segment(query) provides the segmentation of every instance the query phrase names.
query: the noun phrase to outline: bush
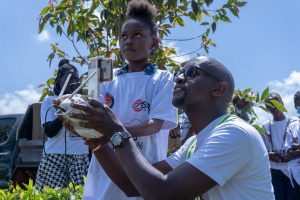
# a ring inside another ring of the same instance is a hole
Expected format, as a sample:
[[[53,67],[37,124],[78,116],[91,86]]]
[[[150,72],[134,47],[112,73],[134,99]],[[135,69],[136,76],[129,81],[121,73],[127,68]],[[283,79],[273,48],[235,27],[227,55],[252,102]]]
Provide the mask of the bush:
[[[33,185],[33,181],[31,180],[30,180],[28,185],[24,184],[25,189],[23,189],[19,186],[14,187],[13,185],[9,185],[9,189],[1,189],[0,192],[0,200],[77,200],[82,199],[83,185],[75,186],[71,183],[70,183],[68,188],[57,188],[53,189],[49,187],[46,187],[42,190],[36,190]]]

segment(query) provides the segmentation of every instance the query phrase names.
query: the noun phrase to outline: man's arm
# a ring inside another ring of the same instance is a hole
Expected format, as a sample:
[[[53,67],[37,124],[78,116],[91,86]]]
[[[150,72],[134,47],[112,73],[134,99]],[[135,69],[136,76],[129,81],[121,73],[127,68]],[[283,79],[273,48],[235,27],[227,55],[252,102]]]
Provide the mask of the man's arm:
[[[102,146],[99,146],[99,142],[98,145],[94,146],[93,152],[100,164],[107,174],[116,185],[129,197],[136,196],[140,196],[139,192],[136,189],[127,175],[125,171],[122,166],[121,162],[118,158],[116,154],[107,144]],[[172,169],[165,161],[161,161],[153,165],[155,168],[165,174],[171,171]],[[87,143],[90,144],[90,147],[93,148],[93,145],[90,143],[96,140],[86,139]]]
[[[146,160],[137,148],[133,140],[131,139],[125,142],[123,148],[117,148],[115,151],[119,160],[131,181],[136,188],[145,199],[188,199],[204,193],[217,184],[216,182],[206,175],[188,163],[185,162],[175,169],[166,174],[171,168],[165,161],[163,161],[153,166]],[[163,169],[160,169],[159,166],[163,166]]]

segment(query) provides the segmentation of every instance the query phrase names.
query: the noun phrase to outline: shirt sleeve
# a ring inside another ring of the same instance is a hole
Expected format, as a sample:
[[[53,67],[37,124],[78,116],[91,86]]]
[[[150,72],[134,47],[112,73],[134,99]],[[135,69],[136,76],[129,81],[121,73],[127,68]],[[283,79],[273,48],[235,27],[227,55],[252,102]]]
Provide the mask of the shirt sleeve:
[[[158,86],[156,87],[154,95],[152,99],[151,105],[151,109],[149,115],[149,119],[160,119],[165,121],[163,126],[162,129],[171,129],[176,127],[177,125],[177,109],[173,106],[172,101],[174,85],[173,79],[171,74],[167,72],[163,72],[163,73],[160,79],[158,80],[159,82]]]
[[[202,146],[198,148],[187,162],[214,180],[221,187],[229,180],[238,172],[243,168],[247,166],[247,164],[250,159],[249,152],[251,152],[251,141],[248,133],[241,128],[235,127],[227,127],[229,128],[217,130],[206,140]]]
[[[52,101],[53,97],[46,97],[46,100],[45,98],[41,105],[40,113],[41,121],[42,125],[47,122],[50,121],[52,121],[56,119],[55,111],[56,113],[56,111],[54,107],[51,107],[52,103]]]
[[[193,136],[189,138],[177,151],[172,154],[165,160],[173,169],[180,165],[182,163],[186,160],[186,155],[187,151],[193,140],[195,140],[195,137],[197,136]]]

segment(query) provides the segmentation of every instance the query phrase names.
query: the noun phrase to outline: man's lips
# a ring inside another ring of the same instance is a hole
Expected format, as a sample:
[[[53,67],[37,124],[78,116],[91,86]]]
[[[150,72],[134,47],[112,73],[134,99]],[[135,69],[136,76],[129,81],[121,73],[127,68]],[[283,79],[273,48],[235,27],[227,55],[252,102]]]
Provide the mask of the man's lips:
[[[174,87],[174,89],[173,93],[181,92],[185,90],[184,89],[180,87]]]

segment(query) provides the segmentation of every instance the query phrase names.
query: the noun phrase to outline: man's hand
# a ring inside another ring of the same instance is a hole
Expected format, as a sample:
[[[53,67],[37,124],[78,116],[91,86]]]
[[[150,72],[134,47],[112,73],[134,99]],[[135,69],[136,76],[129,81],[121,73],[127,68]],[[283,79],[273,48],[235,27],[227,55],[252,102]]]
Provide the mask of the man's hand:
[[[269,152],[269,157],[270,161],[278,163],[281,162],[281,155],[280,157],[279,153],[271,152]]]
[[[93,129],[99,132],[108,137],[109,137],[114,133],[112,132],[120,131],[124,131],[126,130],[123,125],[111,109],[97,101],[93,99],[89,101],[89,106],[85,105],[78,104],[72,103],[71,106],[72,107],[76,109],[81,110],[85,112],[85,114],[79,114],[71,113],[70,112],[69,117],[74,118],[80,120],[79,124],[83,127]]]
[[[288,160],[291,160],[296,159],[300,157],[300,145],[295,143],[294,143],[290,149],[288,150],[287,155]]]
[[[175,138],[180,137],[180,130],[179,125],[175,128],[170,130],[169,135],[170,137],[174,139]]]

